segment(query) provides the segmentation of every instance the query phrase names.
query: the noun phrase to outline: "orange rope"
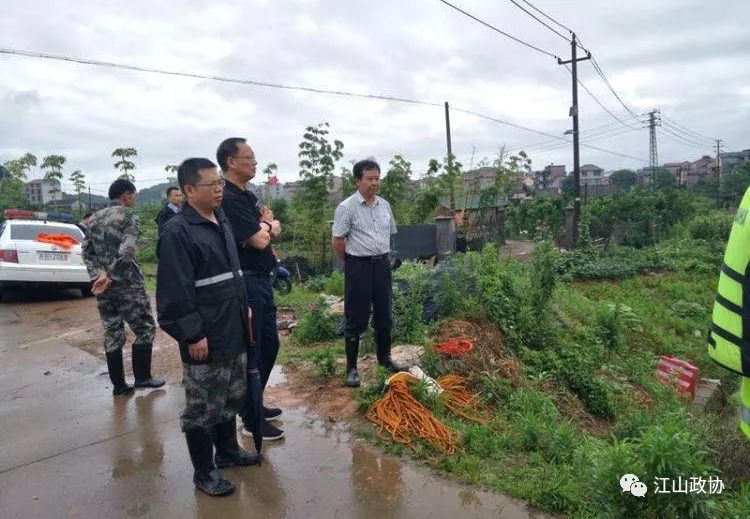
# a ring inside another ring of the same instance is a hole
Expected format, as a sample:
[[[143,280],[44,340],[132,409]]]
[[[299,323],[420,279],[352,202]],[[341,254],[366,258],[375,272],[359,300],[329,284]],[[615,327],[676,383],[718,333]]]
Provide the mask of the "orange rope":
[[[442,396],[442,400],[445,406],[454,414],[475,422],[484,424],[488,422],[487,418],[482,417],[482,411],[479,405],[479,398],[469,390],[467,379],[463,377],[455,375],[446,375],[438,379],[437,382],[443,390]]]
[[[456,451],[456,447],[460,440],[460,433],[456,430],[445,425],[440,421],[412,395],[409,386],[414,384],[418,380],[405,372],[393,376],[389,384],[385,396],[374,403],[372,407],[366,412],[366,417],[379,427],[379,433],[382,438],[387,431],[394,441],[413,449],[413,440],[419,439],[429,442],[446,455],[453,455]]]
[[[468,338],[455,338],[438,344],[434,346],[435,350],[446,355],[453,357],[462,357],[470,353],[473,349],[473,341]]]

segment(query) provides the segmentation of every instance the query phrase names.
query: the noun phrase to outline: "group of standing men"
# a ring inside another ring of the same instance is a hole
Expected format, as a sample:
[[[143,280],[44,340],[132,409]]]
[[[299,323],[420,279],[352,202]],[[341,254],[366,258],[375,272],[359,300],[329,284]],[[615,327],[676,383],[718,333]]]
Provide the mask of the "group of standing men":
[[[236,414],[242,417],[242,433],[272,441],[283,437],[285,432],[269,423],[282,415],[282,409],[262,407],[262,419],[251,404],[249,378],[258,377],[265,388],[280,349],[271,277],[276,262],[271,243],[280,236],[281,226],[272,213],[246,186],[256,173],[257,161],[252,149],[243,138],[225,139],[216,150],[221,176],[215,163],[205,158],[189,158],[180,165],[177,173],[179,189],[169,188],[169,202],[157,219],[159,226],[156,302],[159,326],[179,343],[186,400],[181,422],[193,466],[195,487],[211,495],[228,495],[235,487],[217,469],[259,464],[259,455],[246,452],[237,442]],[[126,383],[123,363],[124,321],[135,333],[132,358],[135,387],[161,387],[165,381],[151,376],[151,353],[156,327],[135,253],[140,222],[133,210],[136,188],[129,180],[117,179],[109,188],[110,206],[91,216],[84,248],[84,259],[92,280],[104,329],[104,345],[114,395],[132,394],[135,388]],[[333,229],[333,250],[345,263],[345,336],[348,386],[358,386],[357,359],[359,340],[372,312],[379,364],[395,372],[404,368],[391,361],[391,288],[390,237],[397,229],[389,204],[377,195],[380,173],[377,162],[366,160],[353,166],[358,191],[337,207]]]

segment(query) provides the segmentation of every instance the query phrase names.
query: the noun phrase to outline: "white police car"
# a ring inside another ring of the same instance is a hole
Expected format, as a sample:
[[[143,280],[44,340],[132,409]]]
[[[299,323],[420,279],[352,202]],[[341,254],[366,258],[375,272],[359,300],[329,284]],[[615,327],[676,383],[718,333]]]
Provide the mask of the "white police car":
[[[85,266],[82,259],[82,244],[85,234],[73,222],[73,216],[65,214],[52,214],[14,209],[9,209],[4,212],[5,219],[0,225],[0,301],[3,291],[12,288],[23,288],[42,285],[79,289],[85,298],[91,294],[91,283]],[[49,235],[56,236],[61,243],[50,243],[39,240],[50,240]],[[66,236],[73,239],[67,243],[63,243]]]

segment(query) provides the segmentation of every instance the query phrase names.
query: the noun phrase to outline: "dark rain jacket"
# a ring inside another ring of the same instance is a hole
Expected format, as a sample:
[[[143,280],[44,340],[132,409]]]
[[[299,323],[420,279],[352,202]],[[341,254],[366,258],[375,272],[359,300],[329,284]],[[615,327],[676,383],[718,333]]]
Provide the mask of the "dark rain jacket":
[[[243,279],[231,226],[220,208],[215,211],[218,225],[202,217],[190,205],[185,204],[181,212],[170,219],[162,230],[157,246],[158,258],[156,299],[158,320],[160,327],[178,342],[183,362],[190,364],[204,363],[190,359],[187,346],[207,337],[209,353],[207,363],[231,359],[246,351],[249,343],[246,299]]]

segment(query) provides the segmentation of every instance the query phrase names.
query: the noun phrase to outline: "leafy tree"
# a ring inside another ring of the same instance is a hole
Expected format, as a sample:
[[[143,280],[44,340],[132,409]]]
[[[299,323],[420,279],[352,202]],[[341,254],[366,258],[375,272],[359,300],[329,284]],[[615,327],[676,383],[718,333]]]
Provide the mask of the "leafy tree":
[[[451,154],[446,157],[443,167],[443,173],[440,178],[441,191],[448,196],[449,200],[450,209],[455,211],[456,207],[456,199],[460,196],[463,190],[462,173],[462,164],[455,160],[455,156]]]
[[[345,167],[341,167],[340,174],[341,174],[342,184],[341,188],[342,194],[342,199],[345,199],[353,194],[357,189],[356,183],[351,170]]]
[[[389,168],[380,184],[380,195],[390,203],[397,222],[405,221],[410,206],[409,199],[409,186],[411,174],[411,163],[399,155],[395,155],[393,159],[389,162]]]
[[[730,174],[724,176],[721,181],[720,188],[720,196],[721,202],[724,207],[737,207],[749,186],[750,186],[750,160],[747,160],[735,166]]]
[[[176,183],[177,181],[177,177],[176,175],[178,170],[178,166],[171,164],[167,164],[164,169],[167,174],[167,181],[171,183]]]
[[[60,187],[60,183],[63,177],[62,169],[67,159],[61,155],[49,155],[44,158],[40,167],[45,173],[44,180],[50,182],[54,186],[48,191],[52,194],[53,204],[57,211],[57,194],[61,192]]]
[[[288,203],[286,199],[282,198],[275,198],[270,201],[270,207],[275,217],[282,225],[286,225],[289,221],[288,207]]]
[[[631,188],[637,184],[637,175],[634,171],[627,169],[622,169],[620,170],[614,171],[610,177],[610,182],[619,188],[624,191],[630,191]]]
[[[116,148],[110,156],[121,159],[114,163],[114,167],[122,172],[119,178],[123,178],[131,181],[132,182],[136,180],[133,174],[129,172],[136,168],[135,163],[129,159],[137,156],[137,149],[130,147],[126,148]]]
[[[82,193],[86,185],[85,176],[80,170],[76,170],[70,174],[69,179],[73,184],[78,198],[79,208],[82,206]]]
[[[308,249],[321,267],[328,265],[330,235],[329,222],[333,215],[333,209],[329,201],[328,193],[333,184],[333,175],[337,161],[343,157],[343,143],[338,140],[331,141],[329,137],[329,123],[321,123],[306,128],[298,153],[300,173],[302,180],[302,188],[295,198],[295,204],[298,209],[299,222],[294,227],[300,231]]]
[[[667,170],[660,167],[655,170],[654,175],[654,189],[657,190],[668,189],[676,187],[676,180],[674,176]]]
[[[32,153],[27,153],[22,157],[4,162],[3,167],[5,174],[0,176],[0,211],[10,208],[26,207],[28,205],[26,196],[24,190],[24,183],[27,178],[27,174],[31,167],[37,165],[37,159]]]

